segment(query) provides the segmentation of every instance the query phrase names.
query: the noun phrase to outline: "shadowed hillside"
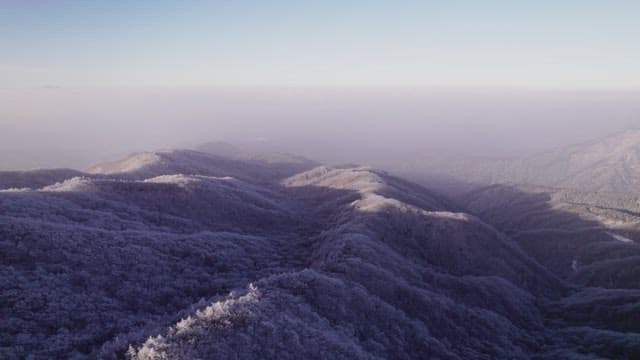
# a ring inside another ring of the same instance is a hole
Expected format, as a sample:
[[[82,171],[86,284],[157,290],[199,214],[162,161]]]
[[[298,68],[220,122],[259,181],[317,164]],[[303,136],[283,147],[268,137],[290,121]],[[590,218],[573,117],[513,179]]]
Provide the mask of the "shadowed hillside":
[[[638,204],[633,195],[600,192],[596,193],[573,190],[564,190],[527,186],[512,186],[494,185],[470,192],[459,199],[469,210],[512,237],[526,252],[554,273],[582,285],[597,286],[612,288],[640,288],[639,277],[640,246],[637,241],[640,237],[640,217],[635,211]]]

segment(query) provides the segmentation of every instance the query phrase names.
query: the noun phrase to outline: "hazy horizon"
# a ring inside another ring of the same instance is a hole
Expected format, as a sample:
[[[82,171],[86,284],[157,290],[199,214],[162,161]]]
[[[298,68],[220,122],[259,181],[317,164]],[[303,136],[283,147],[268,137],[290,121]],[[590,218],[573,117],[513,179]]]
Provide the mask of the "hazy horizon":
[[[251,150],[290,152],[328,163],[357,162],[375,165],[399,161],[405,158],[467,156],[507,158],[532,154],[600,137],[640,126],[640,92],[583,91],[448,89],[402,89],[190,88],[109,89],[105,88],[42,88],[38,89],[1,90],[0,105],[0,149],[5,155],[0,165],[3,170],[51,167],[69,167],[81,169],[94,163],[117,158],[132,152],[187,147],[210,141],[225,141]]]
[[[514,157],[544,151],[640,126],[640,29],[636,17],[640,4],[628,1],[584,1],[517,3],[495,0],[480,2],[465,0],[449,3],[406,1],[390,4],[382,1],[266,2],[195,1],[191,2],[153,1],[107,2],[48,1],[0,1],[0,50],[0,169],[24,169],[38,167],[81,167],[134,152],[179,147],[217,140],[260,149],[292,152],[325,162],[360,162],[376,165],[410,158],[460,156]]]

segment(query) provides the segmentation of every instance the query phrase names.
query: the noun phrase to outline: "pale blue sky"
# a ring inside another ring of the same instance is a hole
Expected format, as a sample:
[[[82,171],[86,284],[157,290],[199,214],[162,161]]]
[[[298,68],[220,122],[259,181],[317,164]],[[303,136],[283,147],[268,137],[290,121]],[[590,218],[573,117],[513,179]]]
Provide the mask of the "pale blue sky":
[[[0,0],[0,87],[81,86],[322,86],[390,87],[401,86],[436,87],[503,87],[593,89],[640,89],[640,1],[601,0],[509,1],[488,0],[396,1],[279,1],[220,0],[213,1],[65,1]]]

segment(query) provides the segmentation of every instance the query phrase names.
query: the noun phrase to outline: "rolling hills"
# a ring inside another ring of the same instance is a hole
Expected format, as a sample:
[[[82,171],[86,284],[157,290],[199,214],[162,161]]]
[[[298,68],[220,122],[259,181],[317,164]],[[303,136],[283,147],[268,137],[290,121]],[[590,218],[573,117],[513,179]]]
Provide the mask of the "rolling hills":
[[[463,204],[381,171],[359,166],[329,167],[291,157],[269,162],[262,158],[230,157],[189,150],[174,150],[139,154],[90,168],[87,172],[43,184],[37,178],[24,180],[25,188],[0,190],[1,295],[0,352],[1,358],[128,358],[132,359],[255,358],[399,358],[484,359],[507,358],[633,358],[640,355],[637,315],[640,290],[597,287],[570,277],[524,250],[524,244],[488,210],[473,202],[482,191]]]

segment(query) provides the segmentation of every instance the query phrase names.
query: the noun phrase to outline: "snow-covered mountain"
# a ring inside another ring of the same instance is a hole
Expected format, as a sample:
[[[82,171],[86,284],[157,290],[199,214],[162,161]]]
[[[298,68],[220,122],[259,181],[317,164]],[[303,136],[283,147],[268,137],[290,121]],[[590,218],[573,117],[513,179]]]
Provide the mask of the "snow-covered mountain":
[[[145,179],[153,176],[178,174],[193,175],[224,176],[231,176],[241,179],[250,179],[254,181],[270,182],[278,178],[289,176],[316,166],[315,162],[301,158],[290,159],[285,157],[280,161],[268,161],[256,155],[237,157],[226,157],[209,153],[191,150],[167,150],[163,151],[136,153],[119,160],[95,165],[86,170],[89,174],[98,175],[106,175],[137,179]]]
[[[136,154],[118,161],[97,165],[82,173],[23,189],[0,190],[0,357],[4,359],[39,358],[223,359],[328,358],[360,359],[399,358],[482,359],[640,357],[639,289],[618,289],[586,288],[576,280],[555,274],[526,252],[501,226],[494,227],[478,216],[462,211],[470,202],[459,206],[425,188],[377,170],[359,166],[327,167],[304,161],[227,157],[198,151],[178,150]]]
[[[507,183],[540,185],[564,188],[573,188],[594,191],[621,191],[636,192],[640,191],[640,130],[629,130],[611,136],[528,157],[507,160],[467,159],[450,160],[436,159],[432,161],[422,161],[405,165],[401,171],[416,178],[427,178],[433,181],[434,178],[443,178],[476,184],[503,184]]]

